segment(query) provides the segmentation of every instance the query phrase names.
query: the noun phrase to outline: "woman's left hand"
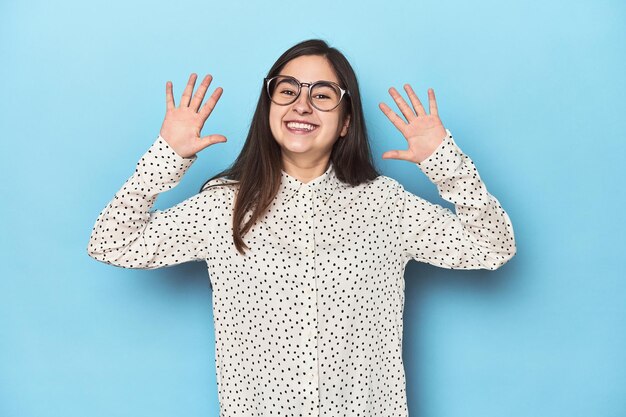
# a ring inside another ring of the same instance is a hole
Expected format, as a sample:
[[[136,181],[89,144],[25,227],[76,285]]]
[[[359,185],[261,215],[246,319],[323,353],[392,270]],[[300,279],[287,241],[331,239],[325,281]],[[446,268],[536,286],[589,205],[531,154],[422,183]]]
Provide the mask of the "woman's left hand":
[[[379,107],[404,136],[408,143],[409,150],[392,150],[383,153],[382,159],[397,159],[409,161],[415,163],[420,163],[429,157],[442,142],[446,135],[446,130],[439,117],[433,88],[428,89],[430,114],[427,114],[419,99],[409,84],[405,84],[404,87],[413,106],[412,110],[395,88],[391,87],[388,91],[408,122],[403,119],[384,103],[380,102]]]

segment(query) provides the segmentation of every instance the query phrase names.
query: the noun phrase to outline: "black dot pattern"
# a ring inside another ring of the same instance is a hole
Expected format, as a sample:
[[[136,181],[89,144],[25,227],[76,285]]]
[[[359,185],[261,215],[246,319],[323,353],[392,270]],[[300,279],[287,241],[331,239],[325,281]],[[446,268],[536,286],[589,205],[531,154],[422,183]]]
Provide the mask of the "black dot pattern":
[[[213,187],[163,211],[150,211],[158,194],[175,186],[195,159],[179,157],[160,136],[137,164],[137,168],[96,220],[87,249],[90,256],[100,261],[125,268],[157,268],[194,260],[206,261],[211,284],[215,334],[215,355],[220,417],[294,416],[371,417],[408,417],[402,349],[405,265],[412,259],[445,268],[495,270],[514,256],[516,249],[511,221],[496,199],[488,193],[472,161],[455,144],[449,130],[445,139],[430,157],[417,165],[437,186],[441,197],[455,204],[456,214],[406,191],[397,181],[384,175],[354,188],[337,180],[332,163],[321,176],[305,184],[283,171],[280,191],[266,213],[243,238],[250,248],[245,256],[238,253],[232,241],[232,211],[236,186]],[[222,178],[213,181],[228,182]]]

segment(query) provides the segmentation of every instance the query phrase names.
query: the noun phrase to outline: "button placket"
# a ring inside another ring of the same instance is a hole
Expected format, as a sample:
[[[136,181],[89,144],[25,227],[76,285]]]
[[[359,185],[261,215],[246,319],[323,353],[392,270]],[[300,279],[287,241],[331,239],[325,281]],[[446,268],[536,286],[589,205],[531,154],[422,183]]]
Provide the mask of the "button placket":
[[[316,275],[314,267],[312,268],[311,275],[306,278],[311,281],[307,291],[310,295],[309,300],[309,309],[312,319],[308,329],[304,335],[307,345],[310,350],[310,364],[306,378],[319,393],[319,379],[318,370],[319,364],[317,340],[318,317],[317,296],[315,277]],[[302,222],[301,229],[304,233],[305,238],[303,242],[302,252],[305,257],[312,258],[315,256],[315,240],[313,223],[314,191],[312,187],[304,183],[298,191],[298,207],[304,221]],[[319,416],[319,396],[316,400],[316,405],[310,411],[311,416]],[[310,264],[314,265],[313,259],[309,259]]]
[[[313,216],[313,191],[311,187],[306,184],[303,184],[298,192],[300,195],[300,200],[298,205],[302,215],[306,222],[306,228],[310,230],[312,229],[312,224],[311,220]],[[315,251],[315,241],[312,233],[307,233],[308,238],[304,245],[303,251],[304,255],[310,257],[314,255]]]
[[[307,243],[306,254],[308,256],[313,256],[315,252],[315,246],[313,237],[312,236],[309,240],[308,245]]]
[[[311,219],[313,212],[313,191],[309,185],[305,184],[301,186],[299,191],[300,197],[300,202],[299,207],[301,211],[302,216],[306,219]]]

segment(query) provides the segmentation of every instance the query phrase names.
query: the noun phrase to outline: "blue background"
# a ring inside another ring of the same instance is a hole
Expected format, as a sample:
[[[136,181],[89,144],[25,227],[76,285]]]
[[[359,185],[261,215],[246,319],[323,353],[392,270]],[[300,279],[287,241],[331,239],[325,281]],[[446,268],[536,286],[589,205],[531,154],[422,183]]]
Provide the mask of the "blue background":
[[[88,257],[85,249],[96,217],[134,170],[134,164],[157,137],[165,112],[165,82],[171,79],[177,104],[190,73],[211,74],[225,92],[202,132],[224,134],[229,141],[204,150],[178,187],[160,196],[155,208],[167,208],[194,194],[206,179],[229,165],[241,149],[265,73],[283,50],[304,39],[321,37],[345,53],[358,75],[375,158],[381,171],[430,201],[449,207],[419,168],[405,161],[380,159],[384,150],[405,149],[405,140],[378,108],[379,101],[394,105],[386,89],[410,82],[424,103],[429,86],[435,89],[441,118],[461,149],[473,159],[486,185],[511,216],[519,253],[498,271],[453,271],[411,261],[406,270],[405,349],[409,410],[412,417],[520,416],[617,417],[626,415],[626,282],[620,266],[625,248],[624,198],[626,31],[624,2],[603,0],[386,2],[336,1],[211,2],[44,1],[0,2],[1,241],[0,286],[0,417],[218,416],[211,292],[204,262],[190,263],[154,271],[127,270],[102,264]]]

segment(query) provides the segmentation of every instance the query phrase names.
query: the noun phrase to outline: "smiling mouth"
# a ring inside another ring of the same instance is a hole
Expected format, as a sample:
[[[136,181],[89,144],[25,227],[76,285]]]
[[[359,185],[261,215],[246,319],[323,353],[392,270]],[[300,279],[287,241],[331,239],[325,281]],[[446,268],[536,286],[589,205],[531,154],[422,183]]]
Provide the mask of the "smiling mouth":
[[[314,131],[318,128],[318,126],[310,124],[304,123],[290,122],[286,122],[285,124],[288,131],[295,134],[299,134],[301,135],[310,133]]]

